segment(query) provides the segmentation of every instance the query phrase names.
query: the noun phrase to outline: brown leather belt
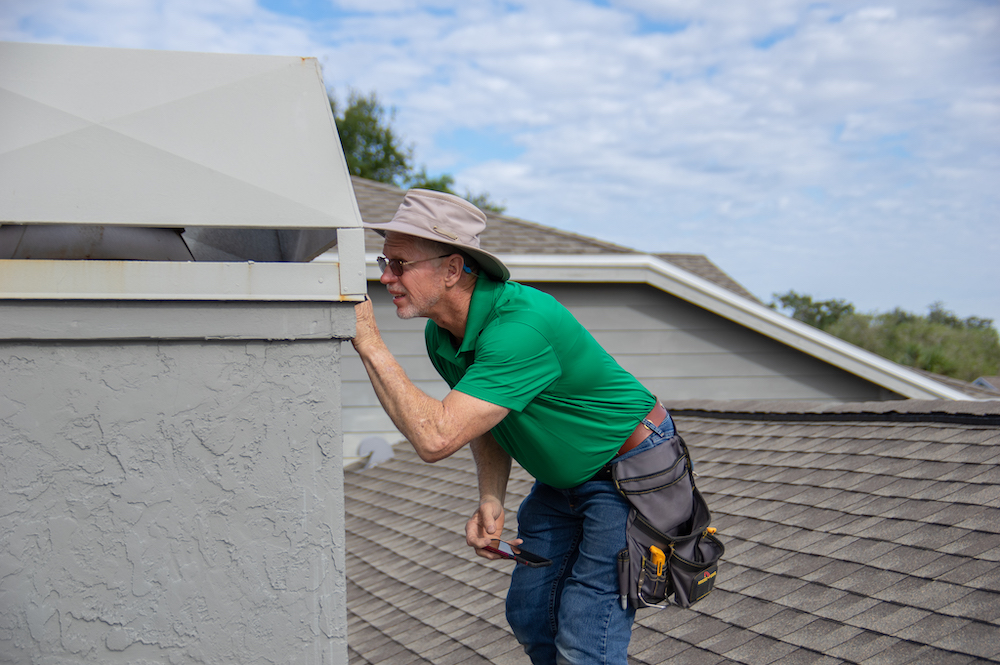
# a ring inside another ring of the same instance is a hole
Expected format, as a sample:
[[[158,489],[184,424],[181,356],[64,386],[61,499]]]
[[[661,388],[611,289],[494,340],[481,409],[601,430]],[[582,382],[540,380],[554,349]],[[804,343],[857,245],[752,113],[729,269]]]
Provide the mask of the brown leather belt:
[[[642,421],[640,423],[618,451],[616,457],[630,451],[638,445],[648,437],[652,431]],[[655,425],[660,425],[668,414],[665,408],[658,400],[653,408],[645,418]]]
[[[640,423],[621,447],[615,457],[630,451],[647,438],[652,432],[644,423]],[[668,414],[666,410],[658,400],[657,402],[645,419],[657,425],[662,424]],[[596,472],[590,481],[609,481],[613,480],[612,464],[609,462]]]

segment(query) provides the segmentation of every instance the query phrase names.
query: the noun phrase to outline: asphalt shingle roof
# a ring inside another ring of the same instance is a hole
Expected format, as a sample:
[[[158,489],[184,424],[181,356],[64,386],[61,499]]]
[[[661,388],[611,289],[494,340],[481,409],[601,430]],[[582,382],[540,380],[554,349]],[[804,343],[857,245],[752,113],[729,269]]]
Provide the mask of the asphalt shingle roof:
[[[715,592],[692,609],[640,610],[632,635],[630,663],[741,663],[1000,663],[1000,402],[929,402],[905,401],[827,406],[754,402],[688,402],[669,405],[692,451],[699,482],[727,548]],[[505,623],[503,604],[512,563],[479,560],[464,543],[464,525],[477,502],[475,466],[467,449],[433,466],[421,462],[405,443],[390,461],[369,470],[350,469],[345,473],[350,663],[528,663]],[[530,487],[532,479],[515,464],[509,487],[507,524],[516,529],[514,510]]]

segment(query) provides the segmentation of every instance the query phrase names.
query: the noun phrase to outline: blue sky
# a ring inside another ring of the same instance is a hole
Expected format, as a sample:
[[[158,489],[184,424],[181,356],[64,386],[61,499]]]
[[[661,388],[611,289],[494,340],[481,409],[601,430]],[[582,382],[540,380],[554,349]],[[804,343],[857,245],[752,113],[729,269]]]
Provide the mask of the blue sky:
[[[460,190],[487,191],[515,216],[652,252],[704,253],[763,300],[791,288],[821,298],[846,298],[864,311],[903,308],[923,313],[936,300],[961,316],[1000,317],[1000,0],[914,0],[813,2],[793,0],[607,0],[487,1],[417,0],[3,0],[0,4],[0,39],[118,47],[314,56],[320,58],[328,87],[343,101],[349,90],[374,91],[396,111],[394,126],[431,174],[452,173]]]

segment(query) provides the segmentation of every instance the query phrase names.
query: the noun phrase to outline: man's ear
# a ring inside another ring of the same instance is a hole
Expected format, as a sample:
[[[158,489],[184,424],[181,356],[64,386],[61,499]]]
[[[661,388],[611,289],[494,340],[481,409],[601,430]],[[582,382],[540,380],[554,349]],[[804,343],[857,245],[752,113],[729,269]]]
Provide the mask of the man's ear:
[[[471,273],[471,270],[465,265],[464,260],[460,254],[451,254],[447,259],[445,264],[447,267],[446,284],[451,287],[458,282],[465,273]]]

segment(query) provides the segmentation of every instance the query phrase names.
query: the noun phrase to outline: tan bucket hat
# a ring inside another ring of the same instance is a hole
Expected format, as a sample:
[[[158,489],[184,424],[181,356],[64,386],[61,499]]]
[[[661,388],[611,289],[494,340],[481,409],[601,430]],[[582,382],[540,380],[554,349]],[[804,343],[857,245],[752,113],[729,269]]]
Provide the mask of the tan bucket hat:
[[[364,227],[374,230],[383,236],[388,230],[444,243],[460,249],[472,256],[489,276],[498,281],[506,281],[510,276],[509,270],[495,255],[480,249],[480,236],[486,226],[486,216],[480,209],[460,197],[436,191],[420,189],[411,189],[406,194],[394,217],[387,223],[365,223]]]

